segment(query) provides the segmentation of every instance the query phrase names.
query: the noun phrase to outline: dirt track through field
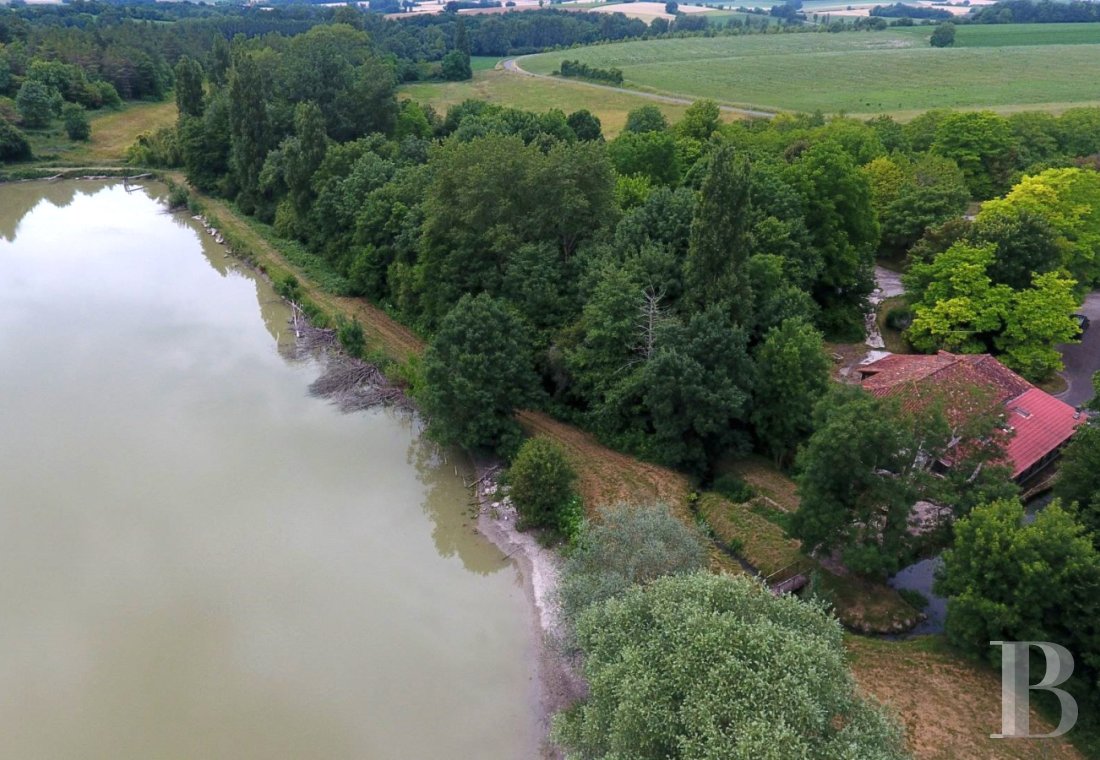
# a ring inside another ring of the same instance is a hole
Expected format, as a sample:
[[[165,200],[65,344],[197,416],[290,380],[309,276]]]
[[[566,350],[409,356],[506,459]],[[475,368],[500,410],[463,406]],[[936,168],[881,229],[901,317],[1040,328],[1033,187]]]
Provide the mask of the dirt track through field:
[[[675,105],[692,105],[697,99],[686,98],[655,94],[632,89],[600,84],[574,78],[571,81],[584,86],[605,90],[624,93],[658,102]],[[537,74],[526,70],[519,66],[517,58],[509,58],[500,62],[503,70],[523,76],[553,81],[561,81],[558,78],[542,74]],[[719,110],[751,118],[772,118],[777,114],[773,112],[741,108],[725,105],[719,105]]]

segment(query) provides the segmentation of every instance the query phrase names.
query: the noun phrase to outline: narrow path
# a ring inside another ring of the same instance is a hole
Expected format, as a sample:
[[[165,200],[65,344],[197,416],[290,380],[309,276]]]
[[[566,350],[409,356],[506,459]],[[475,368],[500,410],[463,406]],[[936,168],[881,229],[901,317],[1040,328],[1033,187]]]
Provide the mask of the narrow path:
[[[570,79],[570,81],[584,86],[632,95],[662,103],[677,105],[691,105],[696,99],[658,94],[620,87],[589,82],[582,79]],[[530,72],[520,67],[517,58],[509,58],[500,62],[503,70],[523,76],[554,81],[560,81],[560,79],[547,75]],[[775,112],[756,110],[725,105],[719,105],[719,110],[752,118],[774,118]]]
[[[881,295],[883,299],[899,296],[905,293],[901,280],[901,273],[876,265],[875,268],[875,279],[877,288],[881,291]]]

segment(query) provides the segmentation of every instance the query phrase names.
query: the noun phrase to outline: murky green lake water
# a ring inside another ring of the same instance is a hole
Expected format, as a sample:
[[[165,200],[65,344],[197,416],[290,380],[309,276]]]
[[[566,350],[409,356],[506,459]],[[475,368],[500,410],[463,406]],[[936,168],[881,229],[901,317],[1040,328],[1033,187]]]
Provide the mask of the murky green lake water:
[[[533,736],[528,613],[514,568],[467,524],[467,491],[438,451],[420,439],[414,421],[384,411],[344,416],[305,392],[319,367],[283,358],[287,313],[270,288],[239,268],[189,218],[168,214],[158,199],[163,187],[129,188],[107,182],[0,184],[0,758],[226,759],[522,758],[532,756]]]

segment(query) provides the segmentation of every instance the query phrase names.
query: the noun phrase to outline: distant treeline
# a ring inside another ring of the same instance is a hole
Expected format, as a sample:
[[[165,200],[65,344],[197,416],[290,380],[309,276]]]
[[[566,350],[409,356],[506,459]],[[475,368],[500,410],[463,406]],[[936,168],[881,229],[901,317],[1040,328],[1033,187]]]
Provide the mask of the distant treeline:
[[[491,14],[471,14],[462,16],[467,29],[471,54],[477,56],[496,56],[517,55],[599,42],[643,38],[651,29],[645,22],[618,14],[592,14],[546,9],[538,11]],[[453,37],[456,16],[452,14],[429,15],[424,14],[394,21],[369,20],[366,28],[381,49],[407,59],[433,60],[442,57],[443,49]]]
[[[1053,2],[1049,0],[1008,0],[974,10],[967,19],[973,23],[1077,23],[1100,22],[1100,3],[1077,0],[1073,2]]]
[[[623,72],[617,68],[605,69],[594,67],[576,60],[571,61],[565,60],[560,64],[560,76],[589,79],[619,85],[623,84]]]
[[[503,3],[498,0],[451,0],[445,4],[446,11],[456,13],[460,10],[469,9],[503,7]]]
[[[903,3],[897,3],[887,6],[876,6],[870,11],[870,15],[875,17],[921,19],[944,20],[949,20],[953,18],[953,14],[946,10],[941,8],[911,6]]]
[[[1087,23],[1100,22],[1100,3],[1082,0],[1074,0],[1070,2],[1056,2],[1052,0],[1005,0],[992,5],[973,8],[968,15],[956,16],[944,8],[911,6],[901,2],[883,6],[877,6],[870,11],[871,16],[891,18],[904,18],[922,20],[949,20],[961,24],[974,23],[978,24],[1043,23]]]

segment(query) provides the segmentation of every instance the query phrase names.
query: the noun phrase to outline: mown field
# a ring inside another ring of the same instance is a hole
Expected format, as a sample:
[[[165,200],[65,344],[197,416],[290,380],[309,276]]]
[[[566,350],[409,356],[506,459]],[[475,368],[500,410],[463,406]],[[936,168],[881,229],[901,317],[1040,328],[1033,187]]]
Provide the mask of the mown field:
[[[1056,25],[966,26],[957,29],[957,48],[933,49],[928,45],[929,27],[916,27],[876,32],[831,34],[819,33],[655,40],[601,45],[520,58],[520,66],[533,73],[552,74],[566,57],[600,68],[617,67],[624,71],[627,86],[650,92],[709,98],[728,104],[782,110],[842,112],[853,114],[896,113],[903,116],[935,107],[1063,110],[1074,105],[1100,103],[1100,24],[1060,24]]]
[[[956,47],[987,47],[1022,46],[1100,44],[1100,24],[1065,23],[1061,24],[976,25],[956,28]]]
[[[671,122],[678,121],[686,109],[687,105],[656,102],[634,94],[593,87],[580,82],[534,78],[499,70],[476,70],[472,80],[463,82],[420,83],[402,86],[398,92],[401,97],[432,105],[441,114],[449,108],[468,99],[476,99],[537,112],[560,109],[567,113],[582,109],[588,109],[600,118],[605,136],[612,137],[623,129],[628,111],[647,104],[657,105]],[[723,119],[732,120],[736,116],[724,112]]]

